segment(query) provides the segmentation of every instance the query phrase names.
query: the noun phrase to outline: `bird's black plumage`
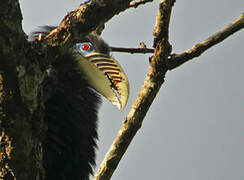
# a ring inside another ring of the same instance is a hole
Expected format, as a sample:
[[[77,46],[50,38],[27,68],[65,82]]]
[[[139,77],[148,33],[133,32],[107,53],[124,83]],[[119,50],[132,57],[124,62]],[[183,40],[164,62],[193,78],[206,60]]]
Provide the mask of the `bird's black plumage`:
[[[97,113],[100,102],[100,97],[94,90],[90,88],[82,73],[78,70],[77,63],[74,59],[73,52],[66,48],[60,57],[56,61],[48,70],[47,76],[43,82],[43,88],[45,104],[45,115],[44,119],[47,126],[47,134],[43,143],[43,165],[45,170],[46,180],[85,180],[89,179],[89,175],[94,171],[92,169],[95,164],[95,152],[97,136]],[[81,39],[80,43],[89,41],[95,45],[95,51],[107,54],[109,53],[109,49],[107,45],[100,37],[92,33]],[[46,26],[41,34],[47,33],[54,28]]]

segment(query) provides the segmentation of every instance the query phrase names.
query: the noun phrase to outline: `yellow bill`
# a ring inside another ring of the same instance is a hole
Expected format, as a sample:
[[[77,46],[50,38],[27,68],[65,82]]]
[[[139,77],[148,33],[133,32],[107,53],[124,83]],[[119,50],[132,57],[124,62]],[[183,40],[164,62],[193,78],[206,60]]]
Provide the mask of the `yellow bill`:
[[[105,54],[99,53],[94,52],[84,56],[86,58],[80,58],[78,61],[79,66],[80,64],[81,69],[85,76],[87,80],[89,85],[98,92],[100,93],[119,109],[123,109],[126,105],[128,100],[129,94],[129,84],[128,79],[119,63],[113,58]]]

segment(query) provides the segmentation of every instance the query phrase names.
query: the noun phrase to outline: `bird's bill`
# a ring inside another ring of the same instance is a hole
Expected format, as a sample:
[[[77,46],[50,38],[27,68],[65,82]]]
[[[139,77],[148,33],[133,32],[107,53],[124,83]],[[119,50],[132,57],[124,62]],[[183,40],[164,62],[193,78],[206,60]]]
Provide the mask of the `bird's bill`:
[[[85,58],[81,58],[78,62],[80,67],[86,78],[90,86],[100,93],[119,109],[123,109],[126,105],[128,100],[129,94],[129,84],[128,79],[119,63],[113,58],[107,55],[99,53],[91,53],[87,55],[85,55]]]

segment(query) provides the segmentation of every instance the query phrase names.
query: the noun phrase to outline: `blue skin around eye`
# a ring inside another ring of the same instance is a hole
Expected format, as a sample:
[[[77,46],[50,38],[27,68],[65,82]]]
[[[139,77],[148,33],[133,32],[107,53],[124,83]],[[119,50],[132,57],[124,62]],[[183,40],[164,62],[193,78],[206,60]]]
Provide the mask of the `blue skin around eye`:
[[[78,52],[83,55],[86,55],[90,53],[95,51],[94,46],[89,42],[85,42],[81,43],[77,43],[76,46]],[[87,50],[84,50],[81,48],[84,44],[87,44],[91,47]]]

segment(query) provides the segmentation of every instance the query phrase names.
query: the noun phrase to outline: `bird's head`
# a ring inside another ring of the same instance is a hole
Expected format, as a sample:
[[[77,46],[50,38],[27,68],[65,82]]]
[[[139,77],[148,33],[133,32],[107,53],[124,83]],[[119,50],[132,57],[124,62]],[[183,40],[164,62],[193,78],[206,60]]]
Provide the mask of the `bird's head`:
[[[114,105],[119,109],[123,109],[126,106],[129,95],[129,83],[127,78],[122,68],[118,62],[114,58],[109,55],[109,47],[98,35],[94,34],[90,34],[81,41],[76,43],[75,47],[73,48],[75,60],[77,61],[79,69],[82,73],[87,81],[90,87],[91,87],[101,94],[106,98]]]

